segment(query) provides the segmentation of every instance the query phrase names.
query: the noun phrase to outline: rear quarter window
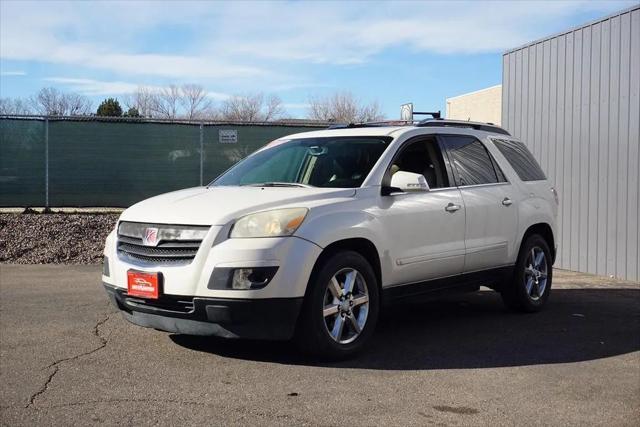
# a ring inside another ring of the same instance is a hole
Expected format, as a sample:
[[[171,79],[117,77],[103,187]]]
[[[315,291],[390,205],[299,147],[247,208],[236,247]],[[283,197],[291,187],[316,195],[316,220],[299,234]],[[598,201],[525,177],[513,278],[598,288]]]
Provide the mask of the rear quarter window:
[[[546,176],[536,160],[527,148],[522,142],[508,139],[492,139],[494,143],[513,168],[522,181],[532,181],[545,180]]]

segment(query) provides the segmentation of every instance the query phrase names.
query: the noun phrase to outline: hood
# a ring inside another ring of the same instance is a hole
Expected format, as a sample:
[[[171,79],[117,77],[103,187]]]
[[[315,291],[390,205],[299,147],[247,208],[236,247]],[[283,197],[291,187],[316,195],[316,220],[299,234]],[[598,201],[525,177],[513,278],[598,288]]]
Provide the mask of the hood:
[[[166,224],[197,225],[223,225],[239,217],[252,212],[288,207],[311,207],[315,205],[326,203],[330,200],[351,197],[355,194],[355,189],[311,188],[291,187],[197,187],[164,194],[142,201],[132,206],[123,212],[120,219],[126,221]]]

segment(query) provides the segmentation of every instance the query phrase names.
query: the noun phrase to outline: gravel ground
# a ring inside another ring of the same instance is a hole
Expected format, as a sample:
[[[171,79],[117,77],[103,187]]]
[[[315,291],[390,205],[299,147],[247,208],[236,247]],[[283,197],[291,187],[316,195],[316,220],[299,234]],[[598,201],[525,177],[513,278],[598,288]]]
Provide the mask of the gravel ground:
[[[45,214],[29,213],[27,214],[0,214],[0,263],[27,264],[93,264],[101,261],[105,238],[115,225],[119,214],[69,214],[59,213]]]

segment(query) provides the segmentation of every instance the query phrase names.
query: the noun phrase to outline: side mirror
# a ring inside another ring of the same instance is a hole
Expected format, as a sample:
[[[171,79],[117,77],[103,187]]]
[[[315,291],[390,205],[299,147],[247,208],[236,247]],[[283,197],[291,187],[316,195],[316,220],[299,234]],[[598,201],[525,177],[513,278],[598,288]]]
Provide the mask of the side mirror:
[[[392,190],[398,190],[404,192],[425,192],[430,190],[427,181],[423,175],[409,172],[399,171],[392,175],[390,186]]]

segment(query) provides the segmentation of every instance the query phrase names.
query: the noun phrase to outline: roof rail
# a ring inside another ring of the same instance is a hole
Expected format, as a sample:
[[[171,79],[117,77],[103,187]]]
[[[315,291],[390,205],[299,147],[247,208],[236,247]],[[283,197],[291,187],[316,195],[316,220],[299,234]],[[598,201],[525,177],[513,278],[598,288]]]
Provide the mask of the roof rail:
[[[511,136],[510,133],[501,127],[490,123],[475,122],[433,118],[435,119],[429,119],[423,120],[415,125],[419,127],[452,127],[467,128],[506,135]]]

